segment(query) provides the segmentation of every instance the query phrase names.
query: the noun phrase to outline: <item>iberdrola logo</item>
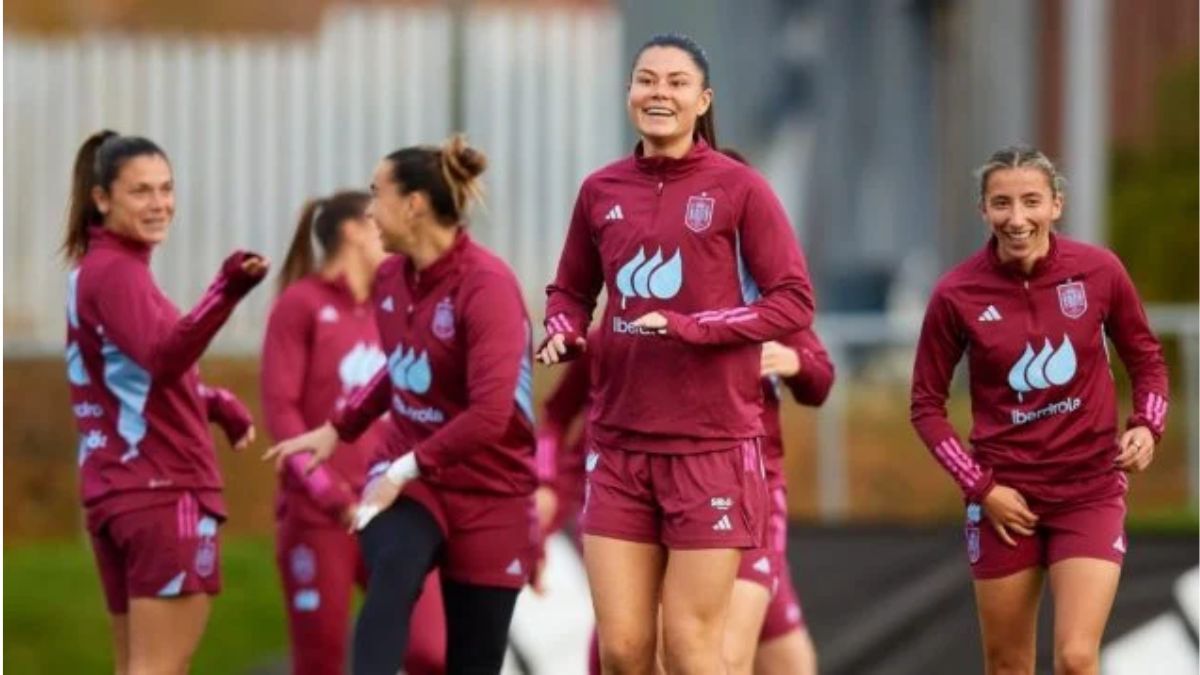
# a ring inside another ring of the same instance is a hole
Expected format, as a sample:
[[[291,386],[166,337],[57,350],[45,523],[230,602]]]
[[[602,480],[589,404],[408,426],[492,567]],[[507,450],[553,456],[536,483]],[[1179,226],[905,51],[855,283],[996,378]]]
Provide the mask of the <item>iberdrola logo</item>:
[[[627,298],[634,297],[646,299],[654,298],[666,300],[674,297],[682,287],[683,275],[681,252],[678,248],[672,257],[665,260],[661,247],[655,250],[655,254],[647,259],[644,247],[639,247],[635,256],[618,270],[615,280],[617,288],[621,295],[621,308],[625,309]]]
[[[403,346],[399,344],[388,359],[388,371],[394,386],[398,389],[404,391],[410,391],[416,394],[423,394],[427,392],[432,382],[432,376],[427,351],[422,351],[418,356],[413,349],[405,350]]]
[[[1010,386],[1018,395],[1018,400],[1023,402],[1023,395],[1034,390],[1043,390],[1068,383],[1076,375],[1077,364],[1075,351],[1069,337],[1065,334],[1062,342],[1056,349],[1047,338],[1040,351],[1035,352],[1031,344],[1027,342],[1026,348],[1021,356],[1010,369],[1008,380]]]

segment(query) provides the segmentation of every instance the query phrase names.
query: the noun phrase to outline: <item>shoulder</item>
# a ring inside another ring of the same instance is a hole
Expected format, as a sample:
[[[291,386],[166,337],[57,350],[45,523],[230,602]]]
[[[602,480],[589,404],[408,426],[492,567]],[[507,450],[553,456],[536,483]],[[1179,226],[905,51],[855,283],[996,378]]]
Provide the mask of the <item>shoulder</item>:
[[[1084,242],[1058,235],[1057,242],[1061,262],[1071,272],[1085,273],[1094,270],[1124,274],[1124,265],[1115,252],[1105,247]]]
[[[111,294],[126,296],[131,293],[137,294],[151,292],[155,286],[148,266],[140,261],[113,251],[103,249],[88,251],[71,271],[75,276],[77,298],[81,300]]]
[[[632,155],[628,155],[609,163],[589,173],[580,184],[579,193],[580,198],[589,197],[595,193],[604,189],[606,185],[610,185],[615,181],[621,181],[637,172],[636,161]]]
[[[283,314],[292,314],[306,311],[312,309],[319,302],[320,288],[320,282],[311,276],[307,276],[296,281],[289,285],[280,292],[273,303],[272,315]]]
[[[993,267],[985,247],[956,264],[944,273],[935,284],[931,296],[931,301],[938,300],[953,302],[958,299],[970,288],[978,286],[981,279],[993,273]]]
[[[463,283],[463,288],[477,291],[498,285],[502,289],[515,289],[519,292],[519,284],[516,276],[508,263],[486,247],[472,240],[466,253]]]

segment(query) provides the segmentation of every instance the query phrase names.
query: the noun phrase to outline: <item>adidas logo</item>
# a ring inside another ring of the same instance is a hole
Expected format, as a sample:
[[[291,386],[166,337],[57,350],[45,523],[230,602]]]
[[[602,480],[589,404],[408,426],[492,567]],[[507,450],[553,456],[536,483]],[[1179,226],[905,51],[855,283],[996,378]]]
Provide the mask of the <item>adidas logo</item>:
[[[506,573],[513,576],[519,576],[523,575],[523,568],[519,559],[514,559],[506,569]]]
[[[730,519],[728,515],[723,515],[713,526],[712,530],[719,531],[731,531],[733,528]]]
[[[1123,535],[1119,535],[1113,543],[1112,547],[1123,554],[1126,553],[1126,546],[1124,540]]]
[[[394,302],[392,296],[388,296],[381,302],[380,306],[383,311],[390,313],[394,311]]]
[[[604,220],[609,222],[619,220],[623,220],[623,214],[620,205],[614,205],[605,216]]]
[[[753,569],[764,575],[771,573],[771,566],[768,557],[764,556],[757,561],[753,566]]]
[[[339,319],[337,309],[330,305],[326,305],[318,312],[318,321],[326,323],[335,323]]]
[[[983,322],[990,322],[999,321],[1003,318],[994,305],[990,305],[978,316],[978,321]]]

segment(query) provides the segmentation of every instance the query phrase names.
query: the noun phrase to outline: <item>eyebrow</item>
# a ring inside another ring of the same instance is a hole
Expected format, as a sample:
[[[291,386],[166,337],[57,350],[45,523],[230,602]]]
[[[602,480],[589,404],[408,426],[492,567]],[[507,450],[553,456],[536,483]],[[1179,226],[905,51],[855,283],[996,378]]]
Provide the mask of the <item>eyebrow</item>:
[[[673,71],[666,74],[666,77],[683,76],[691,77],[693,75],[687,71]],[[640,68],[635,71],[635,74],[647,74],[656,76],[659,74],[652,70],[645,68]]]

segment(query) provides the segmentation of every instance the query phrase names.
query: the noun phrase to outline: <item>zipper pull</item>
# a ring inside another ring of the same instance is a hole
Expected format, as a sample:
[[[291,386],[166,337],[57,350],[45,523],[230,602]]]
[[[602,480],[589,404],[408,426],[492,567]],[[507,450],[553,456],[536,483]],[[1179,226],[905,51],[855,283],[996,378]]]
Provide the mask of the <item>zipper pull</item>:
[[[661,196],[663,189],[664,185],[664,181],[659,181],[657,185],[656,191],[656,195],[657,195]]]

